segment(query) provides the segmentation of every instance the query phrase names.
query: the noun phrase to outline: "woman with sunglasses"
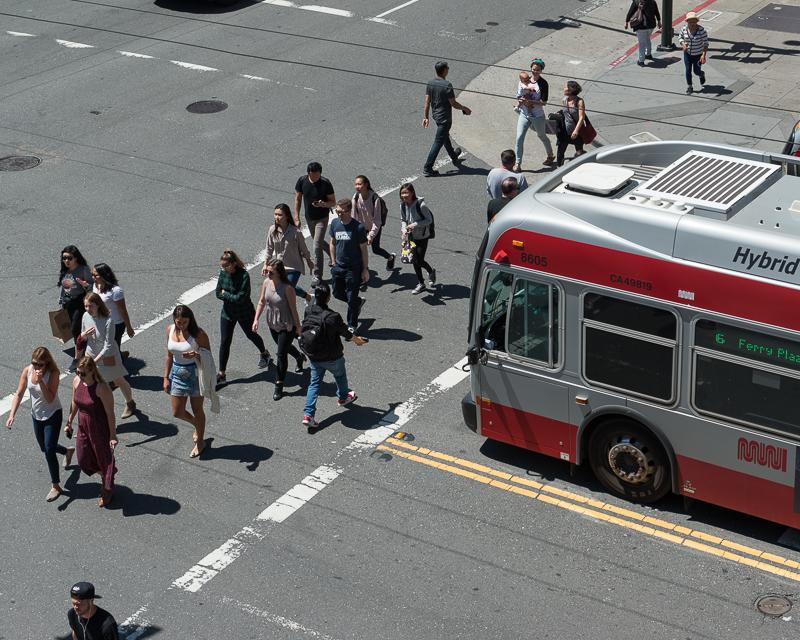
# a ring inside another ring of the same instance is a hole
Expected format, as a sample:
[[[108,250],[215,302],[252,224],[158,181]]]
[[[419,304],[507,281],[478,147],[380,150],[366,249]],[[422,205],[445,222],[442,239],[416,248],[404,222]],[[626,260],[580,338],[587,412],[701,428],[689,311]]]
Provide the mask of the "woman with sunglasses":
[[[267,309],[266,319],[271,334],[277,346],[277,372],[273,399],[277,401],[283,397],[284,378],[288,368],[288,353],[296,359],[295,373],[302,373],[305,357],[292,343],[293,339],[300,334],[300,323],[296,305],[296,293],[289,280],[283,262],[272,258],[268,263],[266,272],[267,278],[262,286],[252,327],[253,331],[257,331],[261,314]]]
[[[58,444],[58,440],[63,416],[62,407],[58,395],[60,372],[52,355],[47,348],[39,346],[32,352],[30,365],[23,368],[17,389],[13,396],[9,416],[6,422],[6,427],[11,428],[16,416],[17,411],[27,389],[31,399],[31,413],[35,437],[41,450],[45,454],[52,485],[45,501],[52,502],[61,494],[59,466],[56,453],[65,453],[64,468],[68,467],[75,449],[66,449]]]
[[[61,288],[59,302],[61,307],[65,309],[70,318],[72,338],[76,341],[81,331],[81,320],[84,312],[83,299],[85,295],[91,288],[91,270],[78,248],[73,245],[68,245],[61,251],[59,276],[57,285]],[[70,371],[74,371],[77,360],[75,358],[70,366]]]
[[[226,381],[226,369],[229,358],[234,329],[237,322],[247,337],[258,349],[260,356],[257,366],[262,369],[269,367],[270,355],[260,335],[251,329],[255,314],[255,310],[251,298],[251,288],[249,275],[242,260],[233,250],[227,249],[222,252],[220,260],[220,268],[215,296],[223,302],[220,319],[219,367],[216,379],[218,385]]]
[[[128,373],[122,364],[120,351],[114,339],[114,332],[113,323],[110,312],[99,295],[93,292],[86,295],[84,299],[85,313],[82,320],[82,331],[80,335],[81,342],[85,341],[86,347],[86,354],[94,360],[103,378],[112,381],[121,391],[126,402],[126,406],[121,416],[121,420],[133,416],[137,406],[133,400],[131,387],[125,377]]]
[[[267,232],[265,261],[261,275],[266,277],[269,261],[273,259],[282,260],[288,280],[298,295],[309,302],[312,296],[297,284],[304,271],[304,262],[313,273],[314,263],[306,245],[304,235],[295,224],[288,205],[283,202],[274,207],[274,223]]]
[[[172,415],[191,424],[194,428],[193,437],[194,446],[189,456],[193,458],[198,457],[205,448],[204,435],[206,419],[203,406],[204,399],[200,392],[200,385],[198,363],[201,348],[210,350],[210,342],[207,334],[198,325],[191,309],[185,305],[177,305],[173,312],[173,324],[167,327],[167,347],[163,385],[164,392],[170,395]],[[192,413],[186,410],[187,397],[191,405]]]
[[[118,281],[112,269],[105,263],[98,263],[93,266],[91,273],[94,282],[93,287],[93,292],[99,295],[109,311],[114,327],[114,339],[120,349],[123,335],[126,331],[129,338],[133,337],[135,333],[128,312],[123,289],[119,286]],[[121,352],[123,358],[129,355],[127,351]]]
[[[66,436],[72,438],[74,417],[78,415],[78,429],[75,442],[78,464],[82,472],[89,476],[98,473],[101,478],[101,493],[97,505],[102,508],[109,505],[113,496],[115,467],[114,450],[118,443],[114,414],[114,404],[111,390],[101,374],[94,360],[89,356],[84,356],[79,360],[72,386],[73,391],[70,412],[67,419],[65,430]]]

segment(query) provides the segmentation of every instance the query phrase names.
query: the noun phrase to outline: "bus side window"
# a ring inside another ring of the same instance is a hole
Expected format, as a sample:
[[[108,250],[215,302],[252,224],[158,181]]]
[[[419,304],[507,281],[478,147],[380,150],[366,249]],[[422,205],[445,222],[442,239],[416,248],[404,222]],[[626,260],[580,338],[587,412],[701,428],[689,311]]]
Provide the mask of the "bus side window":
[[[492,270],[487,272],[482,309],[480,333],[483,340],[482,347],[489,350],[506,351],[505,339],[507,319],[507,314],[513,278],[511,274]]]
[[[518,278],[515,283],[509,316],[508,345],[508,353],[526,358],[539,361],[552,367],[558,358],[557,341],[558,289],[545,284]]]

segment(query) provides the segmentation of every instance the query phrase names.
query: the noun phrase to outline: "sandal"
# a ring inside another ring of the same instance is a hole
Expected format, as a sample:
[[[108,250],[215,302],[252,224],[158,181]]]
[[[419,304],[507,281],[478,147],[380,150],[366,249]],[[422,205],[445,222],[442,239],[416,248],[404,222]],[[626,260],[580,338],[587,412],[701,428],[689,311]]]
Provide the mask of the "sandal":
[[[518,161],[512,168],[512,172],[516,173],[520,173],[522,171],[521,166],[521,165]]]
[[[554,156],[547,156],[547,158],[543,161],[543,165],[546,166],[552,166],[556,164]]]
[[[198,448],[197,444],[195,444],[195,446],[190,453],[190,458],[198,458],[203,452],[205,448],[205,446],[199,449]]]
[[[101,489],[101,495],[99,499],[97,504],[99,508],[104,508],[110,505],[113,498],[113,492],[109,490]]]

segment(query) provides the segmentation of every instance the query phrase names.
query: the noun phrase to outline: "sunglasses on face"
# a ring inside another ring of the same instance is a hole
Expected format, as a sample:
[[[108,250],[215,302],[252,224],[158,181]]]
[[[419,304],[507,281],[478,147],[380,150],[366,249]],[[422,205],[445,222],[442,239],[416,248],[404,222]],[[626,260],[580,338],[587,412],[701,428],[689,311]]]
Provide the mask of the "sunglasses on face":
[[[74,259],[74,256],[71,256],[66,255],[62,256],[62,261],[66,262],[71,261]]]
[[[45,365],[45,363],[40,361],[31,361],[31,365],[34,367],[44,367]]]

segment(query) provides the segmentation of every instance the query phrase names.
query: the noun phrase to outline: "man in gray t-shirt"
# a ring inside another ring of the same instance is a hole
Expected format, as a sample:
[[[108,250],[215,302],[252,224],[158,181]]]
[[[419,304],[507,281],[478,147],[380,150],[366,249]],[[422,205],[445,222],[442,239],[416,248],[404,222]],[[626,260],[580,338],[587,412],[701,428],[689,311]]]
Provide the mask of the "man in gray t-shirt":
[[[429,128],[429,113],[431,112],[437,128],[434,140],[423,169],[423,174],[428,177],[439,175],[439,172],[434,169],[433,165],[442,147],[444,147],[454,164],[458,165],[462,162],[459,157],[462,149],[453,149],[449,134],[452,123],[452,108],[460,109],[464,115],[470,115],[471,111],[468,107],[462,105],[455,99],[452,84],[445,79],[449,71],[448,63],[439,60],[435,65],[436,78],[427,83],[422,124],[423,128]]]
[[[492,168],[487,177],[487,192],[491,199],[496,199],[501,197],[501,184],[505,178],[512,177],[517,180],[519,193],[523,191],[528,187],[525,177],[522,173],[517,173],[512,170],[516,162],[516,155],[513,150],[508,149],[501,152],[501,167]]]

